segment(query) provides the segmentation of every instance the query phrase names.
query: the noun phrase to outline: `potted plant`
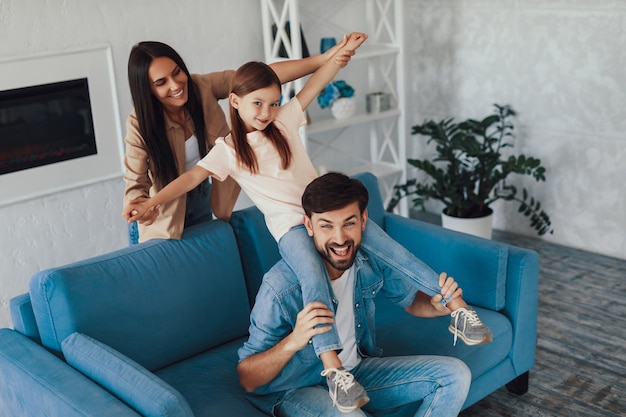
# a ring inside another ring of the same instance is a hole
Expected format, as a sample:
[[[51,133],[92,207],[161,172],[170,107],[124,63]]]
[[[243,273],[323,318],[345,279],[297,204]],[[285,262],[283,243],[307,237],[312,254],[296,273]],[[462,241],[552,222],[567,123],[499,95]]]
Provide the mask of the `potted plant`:
[[[539,159],[522,154],[506,156],[505,149],[513,147],[513,125],[510,119],[517,114],[510,106],[502,106],[495,104],[495,113],[479,121],[470,119],[457,123],[451,117],[440,121],[428,120],[421,124],[412,127],[412,134],[427,137],[427,143],[434,142],[436,146],[436,155],[431,159],[408,159],[408,163],[426,174],[428,180],[409,179],[406,183],[394,186],[395,192],[387,208],[390,212],[404,197],[413,196],[412,205],[424,210],[424,203],[430,199],[440,200],[444,205],[444,214],[457,218],[477,218],[492,214],[490,204],[497,200],[515,201],[519,203],[519,212],[530,219],[530,225],[540,235],[553,232],[549,216],[542,210],[540,202],[529,194],[525,187],[519,197],[516,187],[505,182],[510,174],[528,175],[539,181],[545,181],[545,170]]]

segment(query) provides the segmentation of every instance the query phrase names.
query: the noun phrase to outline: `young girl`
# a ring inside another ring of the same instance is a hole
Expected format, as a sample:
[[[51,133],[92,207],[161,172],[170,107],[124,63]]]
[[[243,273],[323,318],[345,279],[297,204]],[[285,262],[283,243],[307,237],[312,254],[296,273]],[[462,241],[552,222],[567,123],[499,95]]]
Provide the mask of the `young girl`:
[[[299,137],[298,128],[305,123],[304,110],[333,78],[341,67],[330,60],[313,74],[296,97],[280,107],[280,82],[273,71],[266,64],[255,62],[244,64],[235,74],[229,98],[232,133],[225,138],[219,138],[214,147],[196,166],[179,177],[147,201],[127,204],[124,210],[124,217],[131,222],[139,218],[159,205],[171,200],[193,188],[210,176],[222,181],[229,176],[236,180],[264,215],[268,228],[278,243],[281,255],[299,278],[305,306],[312,301],[322,301],[331,311],[335,310],[327,281],[319,278],[326,277],[326,269],[303,225],[304,213],[300,203],[303,190],[317,175]],[[418,283],[424,292],[432,296],[440,293],[439,278],[435,272],[393,240],[373,222],[368,222],[361,247],[376,262],[400,271]],[[343,347],[333,325],[331,330],[313,337],[315,351],[322,361],[330,387],[341,386],[342,390],[330,390],[334,402],[350,401],[353,406],[342,404],[343,409],[355,409],[367,403],[367,394],[344,368],[337,352]],[[462,321],[464,329],[459,329],[459,335],[468,345],[491,342],[491,333],[474,312],[461,298],[457,297],[448,305],[456,318],[450,326],[450,331],[457,332],[456,322]],[[358,48],[368,37],[363,33],[353,33],[345,39],[337,53]]]

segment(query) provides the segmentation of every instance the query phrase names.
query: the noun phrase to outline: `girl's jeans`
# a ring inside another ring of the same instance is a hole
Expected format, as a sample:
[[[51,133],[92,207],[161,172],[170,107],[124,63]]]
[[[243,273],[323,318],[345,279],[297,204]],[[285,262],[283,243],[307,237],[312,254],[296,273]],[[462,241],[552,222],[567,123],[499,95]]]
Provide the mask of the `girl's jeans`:
[[[332,297],[327,272],[323,261],[305,227],[301,225],[293,228],[279,239],[279,250],[282,257],[287,263],[298,278],[302,290],[303,306],[313,301],[323,302],[330,310],[335,311],[334,305],[336,301]],[[362,238],[361,248],[368,256],[370,260],[378,264],[383,265],[403,274],[416,284],[421,291],[431,296],[438,294],[440,290],[438,274],[389,236],[373,221],[368,220]],[[314,336],[312,340],[317,355],[330,350],[341,350],[341,344],[334,325],[330,331]]]
[[[471,372],[464,362],[456,358],[441,356],[405,356],[403,357],[369,358],[364,359],[351,372],[367,392],[370,402],[363,407],[348,414],[343,414],[333,405],[326,384],[295,389],[287,392],[284,396],[273,408],[274,415],[282,417],[322,416],[326,417],[341,416],[364,416],[391,410],[405,405],[422,401],[414,416],[443,417],[457,416],[465,402],[471,381]]]

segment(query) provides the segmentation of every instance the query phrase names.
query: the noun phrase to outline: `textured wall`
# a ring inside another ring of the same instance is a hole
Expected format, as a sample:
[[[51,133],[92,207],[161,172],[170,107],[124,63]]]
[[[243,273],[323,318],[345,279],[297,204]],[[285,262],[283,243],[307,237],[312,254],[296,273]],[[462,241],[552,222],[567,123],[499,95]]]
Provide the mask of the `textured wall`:
[[[514,183],[531,189],[551,216],[556,233],[544,239],[565,245],[626,259],[626,168],[623,162],[626,156],[626,56],[623,52],[623,41],[626,37],[626,2],[622,0],[543,1],[539,0],[417,0],[406,2],[408,123],[417,124],[428,118],[459,117],[483,117],[491,112],[493,103],[510,104],[519,112],[516,121],[517,142],[514,149],[540,158],[547,169],[547,181],[539,184],[530,178],[517,178]],[[523,234],[533,235],[526,218],[517,214],[517,203],[497,204],[494,227]],[[408,138],[408,155],[424,155],[424,147],[412,136]]]
[[[170,44],[181,53],[191,71],[198,72],[235,68],[247,60],[263,60],[259,1],[249,0],[244,2],[191,0],[176,2],[160,0],[107,0],[0,0],[0,60],[44,52],[74,50],[109,42],[112,48],[118,97],[122,124],[132,108],[126,75],[127,58],[132,44],[142,40],[159,40]],[[126,225],[120,216],[123,182],[120,178],[7,206],[0,207],[0,327],[11,326],[8,304],[10,298],[27,290],[30,277],[37,271],[111,251],[127,245]],[[237,36],[229,38],[232,28],[229,22],[238,22]]]

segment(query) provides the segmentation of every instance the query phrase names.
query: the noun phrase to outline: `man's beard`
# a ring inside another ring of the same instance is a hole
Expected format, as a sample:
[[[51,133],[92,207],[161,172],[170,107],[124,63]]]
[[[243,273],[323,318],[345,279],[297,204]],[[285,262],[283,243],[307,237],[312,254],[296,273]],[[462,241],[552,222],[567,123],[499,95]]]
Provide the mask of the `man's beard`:
[[[326,245],[322,248],[316,245],[316,247],[321,256],[334,268],[340,271],[344,271],[350,268],[353,264],[358,250],[360,245],[355,246],[354,241],[350,240],[341,245],[334,244],[330,244]],[[349,246],[349,251],[351,251],[350,257],[346,259],[340,259],[340,260],[333,258],[332,247],[343,247],[345,246]]]

